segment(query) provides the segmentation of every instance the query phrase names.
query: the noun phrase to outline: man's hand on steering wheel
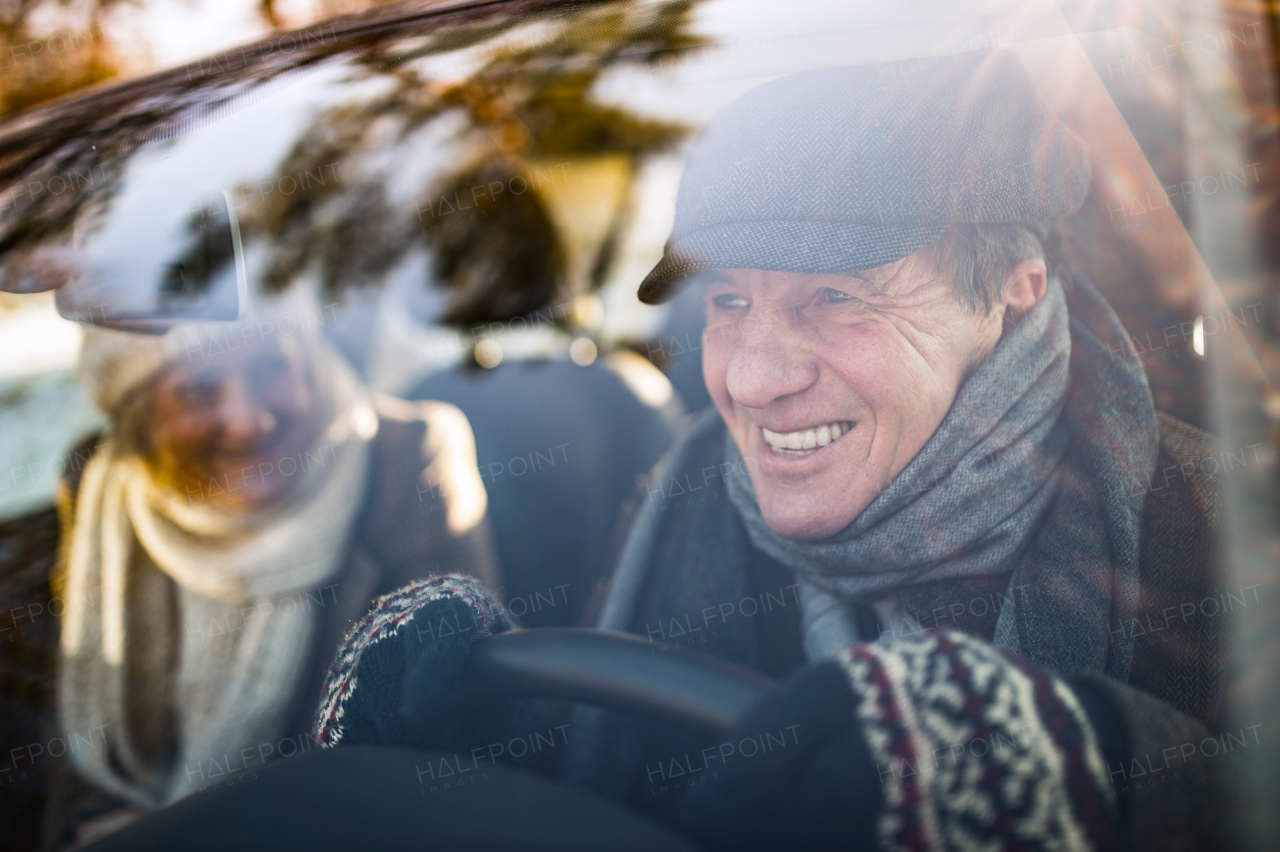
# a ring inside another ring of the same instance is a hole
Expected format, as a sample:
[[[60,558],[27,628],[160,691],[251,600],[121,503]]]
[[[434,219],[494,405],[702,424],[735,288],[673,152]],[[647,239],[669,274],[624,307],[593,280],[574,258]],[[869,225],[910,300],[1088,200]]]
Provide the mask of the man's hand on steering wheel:
[[[526,733],[533,725],[525,702],[468,700],[460,691],[471,645],[475,640],[519,627],[494,594],[471,577],[445,574],[414,583],[379,599],[365,618],[348,633],[326,680],[315,733],[319,745],[384,745],[461,752]]]
[[[913,849],[974,848],[996,836],[1035,850],[1065,839],[1067,848],[1112,849],[1117,842],[1118,806],[1105,769],[1112,748],[1098,739],[1099,724],[1068,685],[1047,672],[957,632],[931,632],[889,643],[851,646],[832,661],[804,667],[755,704],[727,741],[736,747],[709,782],[690,786],[680,804],[679,820],[684,830],[712,850],[799,849]],[[794,729],[794,740],[765,749],[763,733]],[[746,740],[758,743],[747,758]]]
[[[845,672],[834,662],[803,667],[757,703],[713,754],[727,754],[716,780],[690,787],[678,809],[682,829],[712,850],[794,849],[875,849],[874,821],[883,800],[875,768],[855,719],[856,703]],[[764,735],[781,731],[784,747]]]

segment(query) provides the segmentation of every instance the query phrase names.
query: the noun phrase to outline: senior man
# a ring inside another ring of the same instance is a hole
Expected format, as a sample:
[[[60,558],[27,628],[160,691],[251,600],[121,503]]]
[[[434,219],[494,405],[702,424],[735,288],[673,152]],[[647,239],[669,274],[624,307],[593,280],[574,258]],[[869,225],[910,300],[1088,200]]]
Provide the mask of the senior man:
[[[695,648],[785,679],[722,744],[597,709],[576,716],[565,769],[570,780],[668,821],[710,848],[1212,848],[1218,839],[1216,764],[1180,748],[1205,737],[1217,703],[1217,638],[1205,621],[1163,620],[1168,642],[1137,644],[1137,617],[1199,596],[1210,584],[1211,497],[1198,480],[1157,498],[1143,488],[1157,467],[1209,452],[1206,435],[1155,412],[1141,367],[1119,322],[1097,290],[1058,258],[1053,226],[1080,208],[1092,181],[1086,145],[1045,108],[1013,55],[996,51],[929,63],[835,69],[787,76],[753,89],[715,116],[689,153],[665,256],[639,287],[642,300],[661,303],[681,283],[705,294],[704,376],[714,407],[691,424],[649,486],[608,591],[600,626]],[[403,691],[354,690],[356,659],[384,659],[379,620],[372,615],[344,647],[319,722],[320,742],[465,747],[444,721],[448,690],[439,660],[409,665]],[[403,592],[398,612],[458,609],[500,631],[477,594],[418,585]]]
[[[1094,722],[1138,754],[1169,747],[1170,726],[1195,726],[1179,710],[1211,723],[1217,702],[1217,638],[1206,623],[1168,623],[1169,642],[1137,644],[1134,619],[1158,605],[1195,599],[1213,582],[1208,557],[1211,507],[1198,481],[1163,499],[1144,489],[1157,467],[1212,453],[1206,435],[1155,412],[1142,369],[1117,318],[1095,288],[1060,259],[1053,225],[1081,207],[1092,181],[1086,145],[1043,107],[1015,56],[995,51],[933,64],[839,69],[784,77],[742,96],[713,119],[688,159],[665,256],[640,286],[643,301],[663,302],[682,281],[705,292],[704,377],[715,408],[692,425],[655,481],[619,565],[600,626],[691,645],[784,677],[806,663],[839,658],[859,695],[875,694],[868,670],[910,695],[955,657],[928,643],[929,628],[955,629],[1071,680],[1079,701],[1112,707]],[[578,776],[635,801],[656,755],[685,753],[674,738],[596,713],[584,719]],[[864,705],[859,710],[875,764],[894,765],[885,719]],[[861,642],[889,650],[866,670],[844,650]],[[880,773],[893,811],[895,779]],[[688,482],[702,487],[710,499],[689,499]],[[1128,681],[1168,703],[1120,685]],[[916,791],[940,794],[918,779]]]

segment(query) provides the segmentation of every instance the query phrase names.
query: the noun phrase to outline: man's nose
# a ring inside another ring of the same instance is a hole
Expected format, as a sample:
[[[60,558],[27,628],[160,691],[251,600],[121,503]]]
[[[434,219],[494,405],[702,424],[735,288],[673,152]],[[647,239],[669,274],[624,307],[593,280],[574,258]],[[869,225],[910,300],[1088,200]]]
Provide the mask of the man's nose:
[[[780,398],[801,392],[814,384],[818,375],[817,365],[807,352],[797,332],[780,317],[761,315],[755,319],[747,317],[738,335],[728,363],[726,379],[727,390],[735,402],[749,408],[763,409]]]
[[[231,444],[252,444],[274,429],[275,421],[273,416],[252,393],[247,383],[241,377],[232,377],[223,383],[218,409],[218,417],[225,440]]]

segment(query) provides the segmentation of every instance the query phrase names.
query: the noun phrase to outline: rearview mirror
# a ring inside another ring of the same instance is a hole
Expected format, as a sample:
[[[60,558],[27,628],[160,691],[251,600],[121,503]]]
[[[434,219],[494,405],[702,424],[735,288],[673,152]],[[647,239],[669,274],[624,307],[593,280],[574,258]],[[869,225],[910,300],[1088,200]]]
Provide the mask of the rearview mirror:
[[[59,314],[69,320],[140,333],[163,334],[179,323],[197,321],[235,321],[243,316],[248,299],[246,272],[238,218],[231,194],[224,190],[211,200],[191,206],[189,199],[151,198],[145,210],[121,211],[110,216],[84,216],[77,223],[70,250],[62,261],[67,279],[57,290],[56,301]]]

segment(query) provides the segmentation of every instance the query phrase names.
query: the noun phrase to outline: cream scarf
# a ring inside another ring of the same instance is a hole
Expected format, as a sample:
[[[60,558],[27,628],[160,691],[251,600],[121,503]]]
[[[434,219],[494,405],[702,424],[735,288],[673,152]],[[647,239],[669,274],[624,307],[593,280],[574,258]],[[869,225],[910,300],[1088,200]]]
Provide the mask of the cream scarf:
[[[319,587],[341,570],[366,483],[370,446],[378,424],[366,390],[338,355],[321,344],[311,349],[320,392],[330,397],[331,424],[321,439],[320,463],[313,457],[290,502],[270,512],[239,516],[218,512],[153,484],[140,458],[126,454],[109,438],[87,465],[80,488],[66,566],[66,609],[60,646],[59,713],[65,731],[105,730],[107,746],[77,751],[73,757],[79,772],[102,788],[144,808],[166,805],[202,787],[214,765],[225,770],[229,758],[278,739],[297,692],[306,681],[311,651],[320,626],[319,608],[278,606],[285,597]],[[174,724],[172,762],[156,758],[157,749],[143,743],[167,718]]]

